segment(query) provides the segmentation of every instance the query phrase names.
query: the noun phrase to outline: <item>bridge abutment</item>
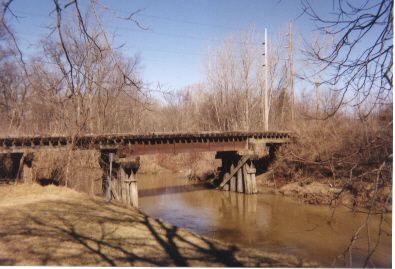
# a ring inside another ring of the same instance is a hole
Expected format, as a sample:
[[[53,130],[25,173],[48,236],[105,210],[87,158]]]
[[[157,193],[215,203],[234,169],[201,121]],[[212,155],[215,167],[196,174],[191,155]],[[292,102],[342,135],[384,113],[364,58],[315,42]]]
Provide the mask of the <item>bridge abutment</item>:
[[[104,193],[108,201],[113,200],[113,199],[129,207],[138,207],[138,190],[136,174],[140,166],[139,157],[129,157],[123,156],[116,151],[107,150],[105,151],[101,151],[101,155],[100,164],[103,171],[102,183]]]
[[[247,146],[244,150],[234,151],[229,151],[217,152],[216,158],[222,160],[221,170],[219,176],[220,183],[218,189],[228,191],[250,194],[254,194],[258,192],[256,178],[257,171],[260,173],[267,169],[268,164],[273,160],[276,147],[276,145],[265,143],[265,141],[261,139],[249,139]]]
[[[33,153],[19,152],[14,152],[12,153],[0,154],[0,179],[4,180],[13,181],[21,181],[27,183],[32,183],[34,179],[32,165],[34,157]]]
[[[216,158],[222,159],[222,163],[221,170],[219,177],[221,181],[218,188],[222,190],[242,193],[249,194],[253,194],[257,193],[256,178],[256,170],[252,160],[254,156],[249,154],[241,155],[237,152],[233,151],[234,152],[217,152]]]

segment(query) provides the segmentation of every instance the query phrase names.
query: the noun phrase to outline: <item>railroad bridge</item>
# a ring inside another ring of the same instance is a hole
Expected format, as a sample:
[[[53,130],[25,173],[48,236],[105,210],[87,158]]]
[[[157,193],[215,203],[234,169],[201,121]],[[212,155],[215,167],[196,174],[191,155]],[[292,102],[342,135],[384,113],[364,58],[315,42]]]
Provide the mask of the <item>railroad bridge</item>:
[[[115,199],[131,206],[138,206],[137,180],[135,176],[139,167],[139,156],[149,154],[164,153],[213,152],[217,152],[216,158],[222,159],[222,164],[218,187],[221,190],[240,192],[247,194],[253,194],[257,192],[255,174],[256,176],[256,166],[262,158],[271,154],[278,145],[291,142],[293,136],[288,132],[212,132],[208,133],[157,133],[144,135],[126,134],[91,135],[73,136],[32,136],[0,137],[0,155],[9,154],[13,159],[18,161],[13,170],[18,171],[16,176],[26,182],[33,181],[32,165],[34,161],[34,153],[38,150],[56,150],[60,149],[81,150],[97,150],[101,152],[100,164],[103,170],[103,192],[108,200]]]

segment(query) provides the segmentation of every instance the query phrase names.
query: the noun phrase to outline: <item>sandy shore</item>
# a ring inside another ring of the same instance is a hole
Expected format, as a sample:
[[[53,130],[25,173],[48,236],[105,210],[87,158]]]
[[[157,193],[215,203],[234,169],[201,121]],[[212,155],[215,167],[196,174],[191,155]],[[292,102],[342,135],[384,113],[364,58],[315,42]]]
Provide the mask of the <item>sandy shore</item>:
[[[213,266],[217,267],[228,266],[258,266],[289,267],[314,266],[315,264],[290,255],[272,253],[254,249],[247,249],[197,235],[184,229],[176,227],[159,220],[151,218],[134,209],[128,209],[116,204],[108,203],[102,199],[96,198],[62,187],[49,186],[45,187],[34,185],[6,185],[0,187],[0,265],[73,265],[122,266]]]

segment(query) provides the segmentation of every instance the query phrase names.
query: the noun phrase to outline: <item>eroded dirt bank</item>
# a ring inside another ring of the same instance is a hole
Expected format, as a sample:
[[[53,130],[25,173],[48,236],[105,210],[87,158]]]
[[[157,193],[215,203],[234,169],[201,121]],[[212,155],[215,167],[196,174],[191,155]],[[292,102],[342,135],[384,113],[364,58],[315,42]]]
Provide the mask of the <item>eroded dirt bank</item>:
[[[62,187],[48,186],[44,187],[35,184],[31,185],[8,185],[0,187],[0,265],[65,265],[164,266],[262,266],[289,267],[312,266],[317,265],[292,256],[242,248],[204,237],[199,236],[184,229],[173,226],[156,219],[151,218],[134,209],[127,209],[115,204],[110,204],[99,198],[92,198],[87,195]]]
[[[369,182],[354,182],[350,183],[347,181],[338,180],[334,182],[330,179],[300,179],[290,182],[283,180],[270,178],[269,180],[267,174],[261,174],[257,179],[258,188],[260,192],[269,192],[275,194],[293,197],[305,203],[320,205],[336,205],[340,204],[350,208],[369,208],[375,191],[375,187],[373,183]],[[374,209],[379,210],[383,210],[387,213],[392,212],[391,186],[382,186],[378,190],[375,199]]]

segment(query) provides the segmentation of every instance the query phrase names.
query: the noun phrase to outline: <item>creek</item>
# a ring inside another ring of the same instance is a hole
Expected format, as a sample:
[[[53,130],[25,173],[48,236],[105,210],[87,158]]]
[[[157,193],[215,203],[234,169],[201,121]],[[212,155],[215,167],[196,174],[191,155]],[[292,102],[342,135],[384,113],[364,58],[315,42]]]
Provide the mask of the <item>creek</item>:
[[[241,246],[261,249],[274,252],[290,254],[314,261],[326,267],[333,266],[344,266],[343,260],[339,259],[334,263],[335,258],[345,250],[354,232],[366,220],[366,214],[353,212],[349,209],[344,207],[338,207],[332,217],[332,209],[326,206],[304,204],[292,198],[266,193],[250,195],[208,189],[200,183],[189,181],[184,177],[176,175],[150,175],[142,174],[137,176],[139,181],[139,207],[143,212],[152,217],[162,219],[174,225],[188,229],[198,234]],[[389,214],[384,217],[380,242],[372,258],[373,263],[368,266],[385,267],[391,267],[392,216]],[[352,267],[361,267],[367,254],[368,236],[367,229],[363,229],[360,237],[353,246],[352,257]],[[380,219],[378,215],[373,215],[369,223],[369,229],[372,248],[376,241]],[[350,258],[347,252],[347,265]]]

